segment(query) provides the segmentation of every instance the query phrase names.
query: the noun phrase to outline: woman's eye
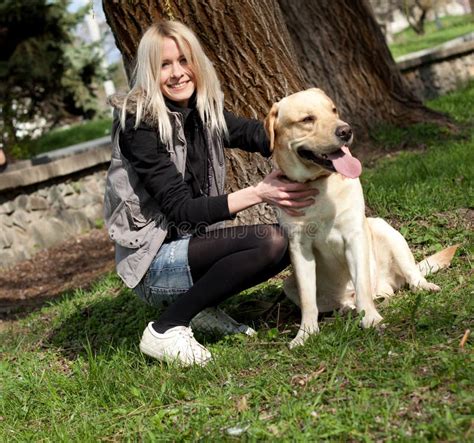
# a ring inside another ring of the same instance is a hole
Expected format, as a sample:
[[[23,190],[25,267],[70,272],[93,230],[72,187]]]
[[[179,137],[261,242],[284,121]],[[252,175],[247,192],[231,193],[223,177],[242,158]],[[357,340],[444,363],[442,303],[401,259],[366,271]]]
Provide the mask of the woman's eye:
[[[310,122],[314,122],[315,121],[315,117],[313,116],[306,116],[306,117],[302,119],[302,122],[306,123]]]
[[[187,60],[186,58],[182,58],[180,61],[181,64],[183,65],[187,65]]]
[[[163,62],[161,66],[163,68],[165,68],[169,66],[171,64],[168,62]]]

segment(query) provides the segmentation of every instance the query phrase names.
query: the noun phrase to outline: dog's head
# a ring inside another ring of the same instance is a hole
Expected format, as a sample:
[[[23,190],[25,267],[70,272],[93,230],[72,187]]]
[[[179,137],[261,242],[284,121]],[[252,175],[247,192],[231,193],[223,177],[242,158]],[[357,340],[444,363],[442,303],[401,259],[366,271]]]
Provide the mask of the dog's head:
[[[349,178],[357,178],[361,172],[361,166],[359,161],[351,155],[348,147],[353,139],[352,128],[339,118],[336,107],[330,98],[320,89],[312,88],[286,97],[273,105],[265,120],[265,126],[276,161],[280,169],[291,179],[299,181],[313,180],[325,175],[337,172]]]

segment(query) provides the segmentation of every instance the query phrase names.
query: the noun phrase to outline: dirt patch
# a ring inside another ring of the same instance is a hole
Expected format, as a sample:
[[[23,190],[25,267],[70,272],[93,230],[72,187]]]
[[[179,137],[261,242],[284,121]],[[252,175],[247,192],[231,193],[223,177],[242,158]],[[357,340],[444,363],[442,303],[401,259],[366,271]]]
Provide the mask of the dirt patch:
[[[474,210],[469,208],[460,208],[455,210],[447,212],[444,212],[437,214],[440,218],[446,219],[448,228],[456,228],[460,226],[470,231],[474,231]]]
[[[10,268],[0,270],[0,319],[6,320],[21,316],[38,308],[48,301],[69,290],[88,287],[101,276],[114,269],[114,247],[105,230],[94,230],[88,233],[67,241],[58,246],[38,252],[32,259],[18,263]]]

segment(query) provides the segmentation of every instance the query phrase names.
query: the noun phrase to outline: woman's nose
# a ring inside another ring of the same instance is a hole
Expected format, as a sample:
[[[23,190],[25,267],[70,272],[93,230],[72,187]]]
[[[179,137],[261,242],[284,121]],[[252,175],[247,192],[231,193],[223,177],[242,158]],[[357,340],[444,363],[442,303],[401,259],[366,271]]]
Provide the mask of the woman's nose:
[[[173,63],[172,76],[178,78],[182,76],[184,72],[183,69],[183,68],[180,63]]]

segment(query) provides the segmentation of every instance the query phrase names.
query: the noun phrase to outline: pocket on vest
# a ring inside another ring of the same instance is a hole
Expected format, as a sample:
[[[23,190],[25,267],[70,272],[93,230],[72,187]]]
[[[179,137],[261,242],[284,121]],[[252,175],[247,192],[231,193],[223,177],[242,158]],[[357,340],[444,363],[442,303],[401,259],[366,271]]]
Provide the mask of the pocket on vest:
[[[155,225],[155,219],[147,219],[141,212],[139,203],[132,201],[122,201],[117,207],[110,218],[108,229],[109,235],[112,240],[121,246],[131,249],[139,249],[143,244],[147,234]]]
[[[125,201],[126,212],[129,217],[130,226],[135,229],[139,229],[145,226],[153,220],[153,218],[147,218],[144,214],[139,202],[130,200]]]

